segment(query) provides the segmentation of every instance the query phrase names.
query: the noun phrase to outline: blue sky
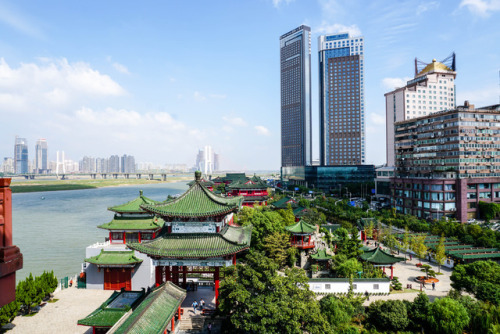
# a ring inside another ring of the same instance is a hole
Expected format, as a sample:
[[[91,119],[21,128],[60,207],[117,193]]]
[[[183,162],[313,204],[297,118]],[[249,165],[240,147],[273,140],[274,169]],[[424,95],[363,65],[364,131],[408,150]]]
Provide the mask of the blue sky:
[[[313,115],[314,157],[318,158],[317,38],[320,34],[347,31],[365,36],[365,83],[367,130],[367,162],[377,164],[385,163],[385,93],[413,76],[414,57],[430,62],[434,58],[442,60],[455,50],[457,57],[457,100],[459,105],[466,99],[480,106],[499,103],[500,35],[500,0],[426,1],[316,1],[312,0],[196,1],[16,1],[0,2],[0,158],[13,155],[14,135],[28,138],[31,159],[36,138],[48,139],[50,159],[55,161],[55,150],[64,150],[69,158],[77,160],[84,156],[107,157],[113,154],[132,154],[139,161],[194,164],[197,149],[209,144],[221,157],[222,168],[235,170],[280,169],[280,153],[279,36],[302,24],[310,25],[313,33],[312,44]]]

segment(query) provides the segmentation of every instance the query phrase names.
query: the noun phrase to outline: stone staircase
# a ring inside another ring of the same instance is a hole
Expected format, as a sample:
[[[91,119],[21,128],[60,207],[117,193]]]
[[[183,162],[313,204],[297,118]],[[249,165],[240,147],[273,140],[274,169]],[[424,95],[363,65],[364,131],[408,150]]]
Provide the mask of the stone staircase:
[[[206,317],[199,315],[195,315],[193,316],[183,316],[180,321],[178,325],[179,330],[181,330],[190,333],[200,333],[203,331]]]

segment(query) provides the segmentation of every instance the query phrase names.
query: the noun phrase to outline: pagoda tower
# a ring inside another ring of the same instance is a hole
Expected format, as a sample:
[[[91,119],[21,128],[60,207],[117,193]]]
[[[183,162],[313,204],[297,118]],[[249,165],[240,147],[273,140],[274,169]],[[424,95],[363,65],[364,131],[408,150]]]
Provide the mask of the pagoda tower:
[[[236,263],[236,254],[246,250],[250,247],[252,226],[241,227],[233,225],[234,215],[242,207],[243,197],[222,197],[215,194],[202,185],[201,172],[197,171],[195,175],[195,181],[185,193],[176,199],[156,204],[144,204],[140,206],[144,211],[160,217],[164,222],[164,227],[160,235],[153,240],[127,244],[128,248],[147,255],[152,259],[155,270],[156,286],[168,281],[185,288],[187,284],[187,273],[208,273],[213,274],[215,289],[215,299],[217,305],[220,274],[219,276],[220,267],[229,266]]]

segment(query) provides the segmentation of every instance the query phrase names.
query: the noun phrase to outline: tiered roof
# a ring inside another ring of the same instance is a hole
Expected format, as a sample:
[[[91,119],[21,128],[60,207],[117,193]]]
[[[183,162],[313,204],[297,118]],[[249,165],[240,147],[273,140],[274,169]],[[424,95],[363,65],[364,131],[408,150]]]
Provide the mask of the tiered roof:
[[[125,217],[116,215],[111,222],[98,226],[98,228],[109,230],[156,230],[164,226],[164,221],[162,218],[151,215],[142,216],[138,217]]]
[[[261,180],[257,181],[249,180],[245,181],[236,181],[231,183],[227,185],[227,189],[265,189],[267,188],[267,184]]]
[[[302,220],[301,220],[293,225],[287,226],[286,225],[285,229],[293,234],[311,234],[316,233],[317,229],[316,225],[312,225]]]
[[[250,246],[252,226],[239,227],[226,225],[220,233],[165,233],[153,240],[140,243],[131,243],[127,245],[130,248],[154,257],[175,258],[206,258],[221,257],[235,254],[249,248]]]
[[[210,180],[206,180],[203,178],[201,178],[200,182],[203,186],[209,188],[207,187],[212,187],[214,186],[214,182]],[[192,186],[196,182],[195,180],[188,182],[188,186]]]
[[[218,177],[213,180],[216,183],[226,182],[245,181],[248,179],[245,173],[226,173],[226,176],[224,177]]]
[[[134,251],[106,251],[102,249],[99,255],[85,259],[85,263],[86,262],[94,264],[98,266],[109,267],[117,266],[121,267],[128,266],[133,266],[139,263],[143,262],[143,260],[136,257]]]
[[[286,209],[289,203],[290,205],[291,203],[292,208],[298,206],[297,202],[292,198],[290,197],[285,197],[271,204],[273,206],[276,208],[281,209]]]
[[[222,197],[213,193],[201,184],[201,172],[196,172],[196,179],[194,184],[181,196],[170,201],[157,204],[147,204],[141,205],[141,208],[147,211],[164,217],[177,218],[195,218],[215,216],[227,214],[231,212],[236,212],[241,206],[243,201],[243,197]]]
[[[328,260],[332,259],[332,255],[327,254],[325,249],[318,249],[317,253],[311,254],[311,258],[315,260],[322,261]]]
[[[98,308],[86,317],[77,321],[78,325],[98,327],[111,327],[128,312],[128,307],[134,307],[144,294],[144,291],[121,291],[123,292],[114,291],[112,295]],[[121,297],[125,303],[116,303]]]
[[[145,211],[140,207],[143,205],[152,205],[160,202],[158,202],[148,198],[143,195],[142,189],[139,193],[139,197],[131,201],[124,204],[111,207],[108,208],[108,210],[113,211],[117,213],[145,213]]]
[[[293,213],[295,217],[301,217],[305,215],[308,211],[308,209],[304,207],[300,206],[296,207],[298,208],[293,209]]]
[[[405,259],[401,257],[397,257],[390,254],[378,247],[374,249],[369,251],[367,251],[359,257],[361,258],[361,259],[374,264],[393,264],[399,262],[406,260]]]
[[[111,329],[108,333],[116,333],[114,334],[128,333],[132,334],[134,333],[141,334],[145,333],[152,334],[160,334],[164,332],[173,317],[186,296],[186,291],[178,287],[174,284],[170,282],[166,282],[153,290],[133,312]]]

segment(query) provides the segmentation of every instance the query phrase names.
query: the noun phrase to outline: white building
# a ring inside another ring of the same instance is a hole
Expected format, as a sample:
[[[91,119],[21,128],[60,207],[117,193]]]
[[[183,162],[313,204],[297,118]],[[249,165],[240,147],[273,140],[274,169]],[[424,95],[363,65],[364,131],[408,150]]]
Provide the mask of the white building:
[[[347,293],[349,290],[349,279],[345,278],[317,278],[315,279],[309,279],[309,289],[317,294],[328,294]],[[390,284],[391,282],[389,278],[357,278],[353,280],[353,293],[363,293],[367,292],[371,294],[378,293],[390,293]]]
[[[415,78],[407,82],[406,86],[398,88],[385,94],[386,102],[386,142],[387,148],[386,152],[387,166],[394,166],[395,162],[394,129],[394,123],[427,115],[441,110],[454,109],[456,106],[456,97],[455,80],[456,76],[455,65],[455,53],[442,62],[438,62],[434,59],[422,69],[419,68],[420,61],[416,60],[415,65]]]
[[[218,166],[219,155],[215,154],[211,146],[205,146],[203,150],[199,150],[196,161],[196,169],[200,171],[205,175],[211,175],[216,169],[215,163],[217,157],[217,168]]]

